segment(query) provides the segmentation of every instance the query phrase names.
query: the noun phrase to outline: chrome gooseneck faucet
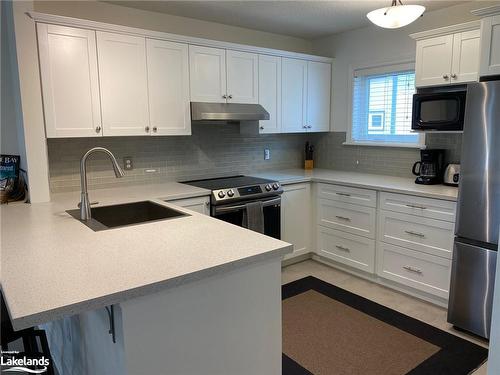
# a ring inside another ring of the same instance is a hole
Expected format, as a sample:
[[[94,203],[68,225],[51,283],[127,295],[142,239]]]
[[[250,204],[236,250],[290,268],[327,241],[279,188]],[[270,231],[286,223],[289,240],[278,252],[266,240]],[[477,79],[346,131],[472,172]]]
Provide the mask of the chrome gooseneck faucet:
[[[107,155],[111,160],[116,177],[120,178],[124,176],[124,172],[119,165],[115,157],[108,149],[101,147],[94,147],[86,152],[82,157],[80,163],[81,187],[80,217],[81,221],[89,221],[91,218],[91,210],[90,203],[88,195],[87,182],[86,163],[89,156],[94,153],[101,152]]]

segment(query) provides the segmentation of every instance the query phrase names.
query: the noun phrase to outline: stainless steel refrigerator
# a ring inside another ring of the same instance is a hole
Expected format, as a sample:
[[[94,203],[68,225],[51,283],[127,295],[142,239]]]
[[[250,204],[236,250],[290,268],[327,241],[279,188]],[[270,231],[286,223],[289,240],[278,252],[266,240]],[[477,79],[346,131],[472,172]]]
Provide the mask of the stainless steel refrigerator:
[[[453,256],[448,314],[448,322],[459,328],[469,331],[485,338],[489,338],[490,328],[500,221],[500,81],[489,81],[470,84],[467,89],[466,108],[461,160],[461,170]]]

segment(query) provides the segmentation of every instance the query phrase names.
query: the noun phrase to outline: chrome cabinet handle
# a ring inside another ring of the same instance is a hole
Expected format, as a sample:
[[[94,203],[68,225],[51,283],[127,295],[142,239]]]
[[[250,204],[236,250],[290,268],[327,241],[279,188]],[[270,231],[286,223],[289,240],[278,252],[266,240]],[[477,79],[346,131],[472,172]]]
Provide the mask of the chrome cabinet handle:
[[[204,205],[209,206],[210,204],[210,202],[208,201],[204,203],[206,204]]]
[[[336,219],[337,218],[341,220],[347,221],[351,221],[351,220],[350,218],[336,215]]]
[[[427,207],[418,205],[410,204],[406,204],[407,207],[411,208],[426,209],[427,209]]]
[[[339,192],[336,192],[337,195],[349,197],[351,196],[351,194]]]
[[[335,245],[336,248],[343,251],[350,252],[350,249],[349,248],[338,245]]]
[[[425,238],[425,234],[417,232],[405,230],[405,234],[406,233],[410,235],[416,236],[421,238]]]
[[[264,126],[260,126],[260,129],[263,130],[264,130]]]
[[[150,129],[149,125],[148,127],[147,125],[145,128],[145,131],[149,133]]]
[[[232,95],[228,95],[228,99],[232,99],[234,97]]]
[[[158,129],[156,126],[152,128],[153,132],[155,132],[156,133]]]
[[[457,74],[453,73],[451,76],[451,78],[456,79],[457,78]]]
[[[449,78],[448,74],[444,74],[443,77],[443,79],[448,80]]]
[[[310,128],[308,129],[312,128],[312,125],[308,125],[307,128]]]
[[[222,98],[227,99],[227,95],[223,94],[225,95],[222,95]]]
[[[101,126],[97,126],[95,130],[97,132],[95,133],[100,133],[101,129]]]
[[[411,272],[419,274],[422,274],[423,273],[421,269],[415,268],[411,266],[407,265],[408,266],[403,266],[403,270],[404,269]]]

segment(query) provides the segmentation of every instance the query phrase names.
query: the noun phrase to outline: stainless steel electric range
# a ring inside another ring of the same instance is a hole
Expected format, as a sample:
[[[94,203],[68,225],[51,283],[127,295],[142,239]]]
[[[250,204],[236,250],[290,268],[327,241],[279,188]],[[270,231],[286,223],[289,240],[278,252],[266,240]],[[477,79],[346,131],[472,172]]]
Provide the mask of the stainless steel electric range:
[[[186,181],[182,183],[211,190],[211,203],[210,214],[214,217],[239,226],[243,226],[243,215],[246,209],[246,204],[251,202],[262,201],[264,220],[264,234],[280,239],[281,231],[281,215],[280,211],[281,207],[281,195],[283,192],[280,182],[261,178],[239,175],[235,176],[209,179]]]

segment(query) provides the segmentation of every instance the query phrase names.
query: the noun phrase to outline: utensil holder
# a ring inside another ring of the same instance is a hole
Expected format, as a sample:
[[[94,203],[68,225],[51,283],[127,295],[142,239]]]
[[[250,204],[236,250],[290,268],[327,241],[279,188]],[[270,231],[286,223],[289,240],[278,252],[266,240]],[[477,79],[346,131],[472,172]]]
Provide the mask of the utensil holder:
[[[314,167],[314,161],[312,160],[308,160],[306,159],[304,163],[304,169],[307,170],[312,170]]]

